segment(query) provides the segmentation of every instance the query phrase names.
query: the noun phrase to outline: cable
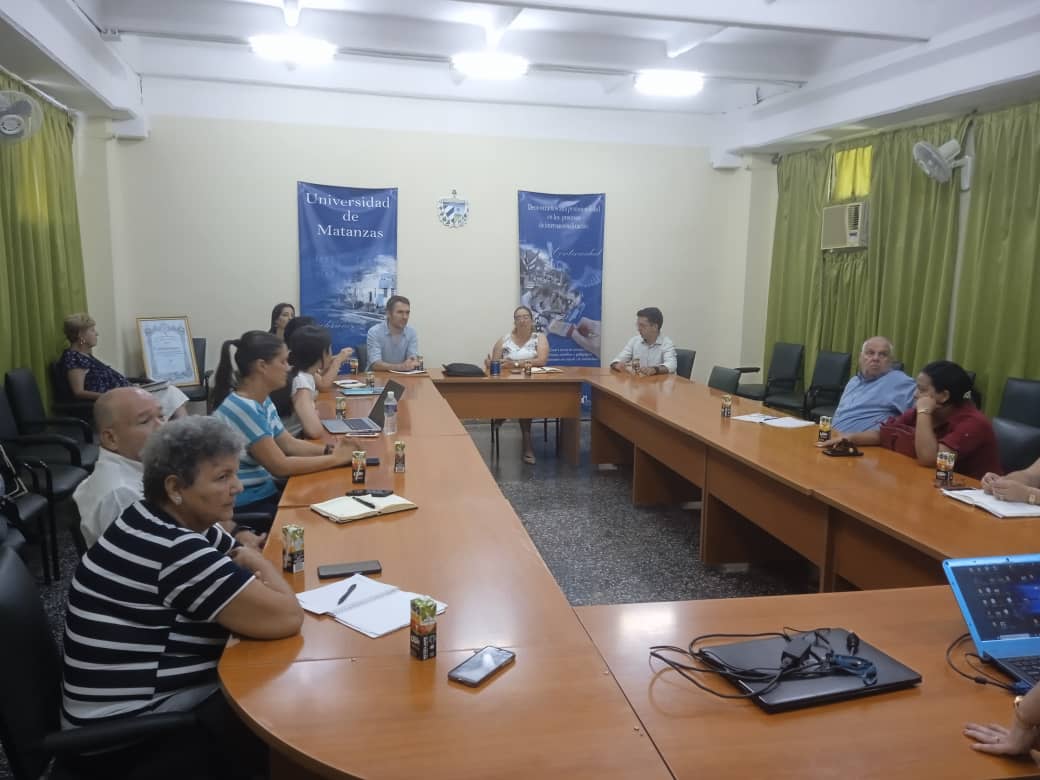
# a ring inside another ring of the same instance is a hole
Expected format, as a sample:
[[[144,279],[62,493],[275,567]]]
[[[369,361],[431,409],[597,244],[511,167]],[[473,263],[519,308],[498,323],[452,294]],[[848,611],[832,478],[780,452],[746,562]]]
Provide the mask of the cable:
[[[980,685],[992,685],[1012,693],[1025,693],[1020,689],[1025,685],[1021,683],[1008,684],[990,675],[986,671],[975,666],[971,662],[966,660],[967,665],[977,674],[973,676],[960,669],[953,663],[952,654],[954,650],[970,638],[970,633],[964,633],[956,638],[948,647],[945,654],[947,664],[957,674]],[[976,658],[981,664],[982,660],[976,653],[965,653],[965,658]]]

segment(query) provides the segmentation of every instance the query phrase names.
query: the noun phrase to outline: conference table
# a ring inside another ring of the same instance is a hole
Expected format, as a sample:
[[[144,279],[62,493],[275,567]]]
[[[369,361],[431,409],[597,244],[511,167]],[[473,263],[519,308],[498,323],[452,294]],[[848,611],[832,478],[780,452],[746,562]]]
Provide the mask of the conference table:
[[[337,526],[308,508],[353,488],[348,467],[289,479],[265,555],[280,563],[280,527],[289,522],[305,528],[305,572],[283,575],[297,592],[319,586],[315,570],[322,564],[374,558],[382,562],[381,581],[448,603],[438,622],[438,656],[426,662],[410,658],[407,629],[372,640],[324,616],[307,615],[299,636],[277,641],[231,640],[218,667],[226,696],[240,715],[271,747],[274,777],[634,777],[751,776],[773,749],[781,759],[768,773],[833,777],[857,713],[867,720],[845,775],[921,776],[922,762],[942,755],[962,775],[1008,776],[1024,765],[972,755],[945,722],[918,729],[918,739],[877,724],[929,722],[938,713],[962,719],[1006,720],[1009,701],[966,682],[936,685],[934,659],[963,627],[942,588],[572,609],[460,423],[460,417],[569,415],[577,421],[582,381],[593,386],[592,461],[633,464],[633,498],[653,504],[701,489],[710,524],[701,528],[708,559],[774,552],[778,542],[819,564],[832,584],[863,579],[842,522],[877,535],[885,562],[905,549],[932,562],[944,549],[987,553],[1006,543],[1026,547],[1033,525],[1011,523],[997,539],[984,513],[935,496],[927,470],[914,465],[901,477],[897,463],[878,451],[857,459],[827,459],[812,446],[816,429],[781,430],[720,419],[716,393],[677,377],[625,377],[604,371],[568,369],[560,374],[518,379],[448,379],[439,375],[391,377],[405,386],[397,434],[357,442],[382,462],[369,470],[366,487],[392,488],[418,505],[414,510]],[[844,624],[926,675],[921,689],[796,713],[765,717],[744,702],[719,703],[668,683],[649,666],[646,649],[656,641],[678,645],[707,630],[774,630],[780,623]],[[506,646],[517,654],[516,663],[476,690],[448,681],[447,671],[484,645]],[[818,765],[796,757],[790,740],[808,754],[829,752],[810,737],[821,729],[843,746]],[[870,574],[884,586],[903,584],[903,569],[896,566]],[[407,472],[392,472],[394,440],[406,444]],[[373,398],[351,399],[347,413],[363,417]],[[910,520],[878,496],[909,502]],[[323,395],[318,412],[331,417],[335,402]],[[735,415],[761,407],[736,398]],[[917,478],[912,489],[888,480]]]

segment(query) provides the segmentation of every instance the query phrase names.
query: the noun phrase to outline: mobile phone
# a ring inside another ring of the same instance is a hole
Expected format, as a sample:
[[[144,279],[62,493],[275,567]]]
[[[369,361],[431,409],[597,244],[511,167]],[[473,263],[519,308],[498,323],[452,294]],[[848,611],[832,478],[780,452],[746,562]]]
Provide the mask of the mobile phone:
[[[318,578],[323,579],[344,577],[359,574],[367,575],[372,574],[379,574],[383,571],[380,562],[375,560],[322,565],[318,567]]]
[[[856,449],[839,449],[836,448],[832,449],[824,449],[822,454],[833,457],[856,457],[863,456],[864,453],[860,450]]]
[[[351,496],[366,497],[364,496],[379,497],[387,497],[394,494],[392,489],[352,489],[345,494]]]
[[[376,466],[380,465],[380,457],[366,457],[366,466]]]
[[[505,666],[515,661],[515,652],[492,646],[488,646],[476,652],[473,656],[457,666],[448,673],[449,679],[471,687],[477,687],[489,677]]]

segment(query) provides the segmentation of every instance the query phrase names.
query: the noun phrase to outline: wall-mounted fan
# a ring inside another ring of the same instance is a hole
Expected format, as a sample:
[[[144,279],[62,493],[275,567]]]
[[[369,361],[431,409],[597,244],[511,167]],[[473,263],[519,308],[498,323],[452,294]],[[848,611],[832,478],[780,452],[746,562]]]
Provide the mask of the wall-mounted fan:
[[[17,143],[27,139],[37,132],[42,125],[43,113],[39,102],[31,96],[22,92],[7,90],[0,90],[0,143]]]
[[[945,183],[951,180],[954,169],[961,168],[960,187],[961,191],[966,191],[970,189],[971,174],[973,158],[968,154],[958,159],[961,149],[959,142],[952,139],[938,147],[923,141],[917,142],[913,148],[913,156],[919,167],[931,178],[941,183]]]

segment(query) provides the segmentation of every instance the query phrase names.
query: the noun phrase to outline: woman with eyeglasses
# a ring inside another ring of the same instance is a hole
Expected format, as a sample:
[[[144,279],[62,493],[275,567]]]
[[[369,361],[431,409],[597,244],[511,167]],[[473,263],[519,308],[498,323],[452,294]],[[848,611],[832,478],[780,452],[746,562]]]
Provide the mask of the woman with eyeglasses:
[[[549,345],[545,335],[534,331],[534,320],[532,311],[525,306],[519,306],[513,311],[514,328],[497,341],[492,350],[489,360],[500,360],[506,370],[518,370],[527,360],[534,366],[543,366],[547,363],[549,355]],[[519,423],[522,431],[523,459],[525,463],[534,464],[536,459],[533,451],[531,433],[531,419],[520,419]]]

